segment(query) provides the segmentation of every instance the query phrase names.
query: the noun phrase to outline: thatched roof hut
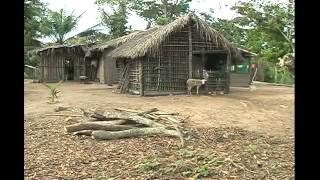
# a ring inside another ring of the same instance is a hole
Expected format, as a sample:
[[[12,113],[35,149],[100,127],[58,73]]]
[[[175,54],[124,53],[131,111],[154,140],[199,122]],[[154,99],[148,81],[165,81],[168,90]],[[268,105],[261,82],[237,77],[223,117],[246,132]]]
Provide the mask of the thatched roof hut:
[[[74,45],[57,45],[45,47],[39,48],[31,51],[29,52],[38,55],[43,55],[45,54],[50,55],[56,53],[66,53],[82,51],[83,52],[87,52],[89,50],[88,45],[84,44],[78,44]]]
[[[107,42],[99,46],[93,48],[92,50],[97,50],[102,51],[108,48],[117,48],[109,54],[114,58],[129,58],[133,59],[139,57],[141,57],[149,53],[155,52],[164,41],[166,37],[170,34],[174,32],[178,32],[191,22],[194,22],[197,29],[199,30],[200,34],[205,40],[214,42],[221,48],[230,50],[235,60],[241,60],[240,52],[237,47],[233,45],[220,33],[211,27],[202,20],[195,15],[191,13],[188,15],[180,18],[176,20],[169,24],[162,26],[157,26],[144,31],[137,31],[130,34]]]
[[[79,77],[85,73],[84,63],[84,59],[85,55],[88,50],[88,46],[84,44],[79,44],[77,45],[58,45],[40,48],[32,51],[30,53],[34,54],[40,57],[40,63],[39,67],[40,71],[40,77],[38,77],[40,81],[51,82],[57,82],[61,80],[79,80]]]
[[[142,95],[151,94],[155,94],[186,93],[186,80],[189,78],[203,78],[202,71],[205,70],[210,71],[211,75],[209,81],[209,89],[215,89],[219,86],[220,90],[228,92],[229,84],[229,79],[228,75],[232,61],[239,61],[243,60],[240,50],[233,45],[220,33],[211,27],[195,15],[191,13],[163,26],[157,26],[144,31],[137,31],[128,35],[115,39],[99,45],[91,49],[86,57],[100,56],[104,63],[120,62],[119,71],[119,85],[121,92],[131,92]],[[217,86],[216,78],[220,79],[218,84]]]

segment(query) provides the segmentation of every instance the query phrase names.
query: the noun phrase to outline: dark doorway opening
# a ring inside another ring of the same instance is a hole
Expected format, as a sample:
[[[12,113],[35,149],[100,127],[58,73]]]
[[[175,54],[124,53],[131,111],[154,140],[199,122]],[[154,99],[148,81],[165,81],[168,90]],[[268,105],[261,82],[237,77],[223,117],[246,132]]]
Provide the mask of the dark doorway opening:
[[[216,53],[212,54],[206,54],[206,61],[204,65],[204,69],[208,71],[226,71],[227,63],[227,54],[223,53]]]
[[[74,80],[74,64],[73,59],[69,58],[66,58],[65,61],[65,74],[66,80]]]
[[[91,59],[90,60],[86,60],[86,75],[90,81],[95,81],[97,76],[97,60]]]

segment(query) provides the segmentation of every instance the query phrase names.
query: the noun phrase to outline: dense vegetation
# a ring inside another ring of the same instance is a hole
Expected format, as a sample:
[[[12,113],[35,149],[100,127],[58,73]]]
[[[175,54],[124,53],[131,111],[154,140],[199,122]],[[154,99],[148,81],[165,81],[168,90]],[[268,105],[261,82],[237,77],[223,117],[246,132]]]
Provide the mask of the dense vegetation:
[[[25,46],[39,46],[41,45],[37,38],[44,37],[53,37],[53,43],[63,44],[66,43],[94,43],[100,41],[119,37],[129,33],[133,29],[127,25],[128,23],[128,16],[133,13],[137,14],[144,19],[148,23],[146,29],[156,25],[163,25],[171,22],[177,18],[190,12],[190,0],[95,0],[101,16],[101,23],[78,34],[70,38],[66,39],[66,35],[75,29],[79,20],[83,14],[79,15],[69,14],[62,9],[57,12],[49,10],[46,5],[39,0],[24,0],[25,16],[25,29],[24,33],[25,37]],[[278,66],[279,59],[289,54],[294,54],[294,2],[289,0],[285,3],[278,3],[262,0],[248,0],[250,1],[236,3],[230,8],[237,12],[239,16],[230,20],[215,18],[215,12],[200,12],[196,10],[193,11],[202,18],[214,28],[224,34],[227,39],[237,45],[258,54],[254,61],[264,65],[265,71],[265,80],[270,82],[285,83],[293,83],[293,70],[285,66]],[[105,26],[109,31],[109,35],[99,32],[98,26]],[[25,63],[30,64],[36,64],[28,56],[26,56]]]

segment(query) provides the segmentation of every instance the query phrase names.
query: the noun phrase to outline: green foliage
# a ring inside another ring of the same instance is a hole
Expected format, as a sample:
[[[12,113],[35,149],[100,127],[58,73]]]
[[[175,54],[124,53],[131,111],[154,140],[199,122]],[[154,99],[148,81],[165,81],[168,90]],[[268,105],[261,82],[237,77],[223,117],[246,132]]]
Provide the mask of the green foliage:
[[[153,24],[162,25],[169,23],[176,19],[176,18],[186,14],[189,12],[189,5],[192,0],[160,0],[162,1],[156,0],[147,0],[149,1],[141,0],[132,0],[130,5],[130,9],[131,9],[135,12],[141,17],[145,19],[148,23],[147,28],[150,28]]]
[[[57,98],[58,100],[58,94],[62,91],[58,90],[58,88],[63,82],[63,80],[59,81],[58,83],[51,85],[49,85],[45,83],[42,84],[50,90],[50,95],[49,99],[51,99],[51,103],[54,103]]]
[[[114,38],[120,37],[127,34],[127,30],[130,29],[125,25],[129,22],[127,21],[128,15],[128,10],[129,0],[96,0],[95,4],[98,4],[102,22],[105,25],[110,29],[110,35]],[[107,7],[111,8],[111,13],[106,12],[103,8]]]
[[[220,32],[230,41],[259,55],[258,60],[266,65],[265,74],[265,80],[269,82],[278,82],[289,83],[294,81],[292,79],[293,75],[286,69],[282,68],[275,70],[280,57],[282,57],[286,54],[294,52],[294,3],[290,0],[286,3],[281,3],[281,4],[269,1],[255,0],[250,0],[245,2],[239,2],[231,8],[241,15],[240,16],[230,20],[225,20],[214,18],[214,13],[212,10],[208,13],[200,13],[200,16],[206,21],[215,29]]]
[[[93,33],[82,35],[78,35],[70,38],[65,41],[66,44],[87,44],[96,43],[100,41],[107,41],[111,39],[111,36],[107,34],[99,32],[91,32]]]
[[[195,157],[196,153],[197,152],[191,149],[181,149],[180,152],[181,155],[186,158],[191,158]]]
[[[39,65],[40,61],[40,57],[35,55],[32,55],[28,53],[26,53],[24,59],[25,57],[25,64],[30,65],[36,67]]]
[[[49,14],[47,19],[42,23],[41,27],[40,27],[42,32],[47,36],[52,37],[54,38],[56,43],[62,44],[66,41],[65,40],[66,35],[77,27],[77,24],[79,20],[84,13],[78,16],[74,16],[72,11],[72,13],[68,15],[65,10],[61,9],[58,11],[49,11]]]
[[[197,166],[194,170],[195,175],[196,173],[196,177],[205,177],[209,175],[209,172],[208,165],[203,165],[198,167]]]
[[[268,82],[278,83],[283,84],[292,84],[294,83],[294,79],[293,75],[289,70],[287,67],[268,66],[267,66],[266,71],[265,69],[266,74],[265,78],[267,79],[264,79]]]
[[[170,21],[171,20],[167,17],[161,16],[159,17],[157,17],[157,19],[155,21],[156,24],[159,25],[165,25],[169,23]]]
[[[161,163],[158,162],[157,159],[147,159],[143,160],[140,164],[138,164],[137,168],[142,171],[151,171],[156,169]]]
[[[248,147],[251,152],[256,152],[257,148],[257,145],[253,144],[250,144]]]
[[[46,4],[41,2],[40,0],[24,0],[24,44],[28,46],[40,46],[40,42],[35,39],[35,38],[42,37],[42,31],[40,30],[40,26],[42,22],[46,19],[46,13],[47,11]]]

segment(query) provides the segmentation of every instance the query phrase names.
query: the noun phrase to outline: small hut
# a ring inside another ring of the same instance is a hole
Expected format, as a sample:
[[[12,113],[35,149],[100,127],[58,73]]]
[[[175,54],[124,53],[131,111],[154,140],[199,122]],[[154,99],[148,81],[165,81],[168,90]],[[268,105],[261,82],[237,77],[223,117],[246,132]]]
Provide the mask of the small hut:
[[[86,68],[87,66],[86,76],[91,80],[98,80],[100,83],[107,84],[111,85],[119,82],[119,73],[120,69],[119,62],[115,59],[110,56],[109,57],[110,52],[121,45],[134,37],[139,34],[140,34],[141,31],[136,31],[134,32],[133,32],[128,35],[102,43],[91,48],[90,48],[85,57],[86,61]]]
[[[85,59],[84,59],[86,52],[88,49],[87,45],[58,45],[37,49],[32,52],[40,57],[40,63],[39,68],[40,74],[38,78],[40,82],[57,82],[61,80],[79,80],[80,76],[85,75]]]
[[[230,77],[230,86],[233,87],[249,87],[251,83],[253,75],[255,72],[252,71],[252,69],[251,65],[253,57],[257,56],[257,54],[241,48],[237,48],[240,52],[242,57],[243,57],[243,61],[235,61],[235,64],[232,64],[231,68]]]
[[[200,89],[200,93],[206,93],[209,91],[220,91],[229,92],[230,82],[230,66],[242,58],[239,50],[230,43],[218,32],[212,28],[194,14],[189,14],[180,18],[171,23],[164,26],[159,26],[143,31],[136,32],[109,42],[108,44],[97,49],[105,55],[101,56],[103,62],[113,64],[108,67],[112,68],[118,61],[119,81],[119,88],[122,93],[126,92],[143,95],[157,95],[180,94],[185,94],[187,90],[186,83],[188,78],[203,79],[203,70],[206,70],[209,75],[207,86]],[[110,72],[105,67],[105,72]]]

